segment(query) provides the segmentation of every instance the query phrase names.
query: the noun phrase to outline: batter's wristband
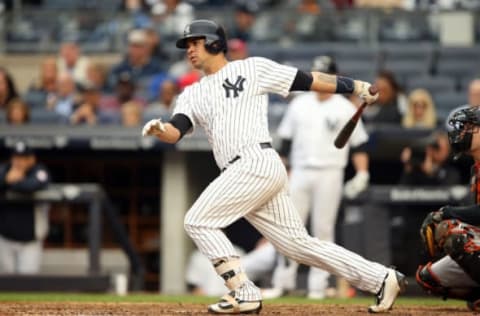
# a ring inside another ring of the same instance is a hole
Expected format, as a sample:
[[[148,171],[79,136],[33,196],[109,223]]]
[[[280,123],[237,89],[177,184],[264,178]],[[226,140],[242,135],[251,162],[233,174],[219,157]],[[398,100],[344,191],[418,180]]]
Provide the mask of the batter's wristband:
[[[342,94],[349,94],[354,92],[354,81],[352,78],[340,76],[337,76],[336,89],[335,93]]]

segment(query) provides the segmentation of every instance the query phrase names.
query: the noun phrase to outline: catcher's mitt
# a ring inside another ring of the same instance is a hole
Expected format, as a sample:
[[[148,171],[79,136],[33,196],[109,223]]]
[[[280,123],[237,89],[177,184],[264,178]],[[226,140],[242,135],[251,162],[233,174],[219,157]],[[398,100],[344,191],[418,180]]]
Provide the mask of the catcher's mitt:
[[[437,244],[435,236],[436,226],[442,221],[443,213],[440,209],[439,211],[432,212],[427,215],[423,222],[420,230],[420,234],[425,247],[427,251],[432,258],[436,256],[440,251],[439,245]]]

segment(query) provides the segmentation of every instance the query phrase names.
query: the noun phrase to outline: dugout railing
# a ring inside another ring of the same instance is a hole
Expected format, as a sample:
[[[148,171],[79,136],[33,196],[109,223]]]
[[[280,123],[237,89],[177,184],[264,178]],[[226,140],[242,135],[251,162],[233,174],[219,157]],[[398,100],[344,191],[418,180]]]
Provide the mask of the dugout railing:
[[[107,291],[112,289],[112,277],[102,272],[100,258],[102,231],[102,213],[114,234],[118,243],[128,259],[130,267],[129,284],[130,290],[137,291],[143,290],[144,269],[140,259],[118,217],[116,210],[100,185],[92,183],[72,183],[70,184],[50,184],[48,188],[31,194],[27,194],[10,191],[0,192],[0,200],[12,203],[29,200],[40,203],[56,204],[60,203],[69,204],[82,204],[88,207],[88,269],[86,274],[73,276],[63,275],[0,275],[0,291]]]

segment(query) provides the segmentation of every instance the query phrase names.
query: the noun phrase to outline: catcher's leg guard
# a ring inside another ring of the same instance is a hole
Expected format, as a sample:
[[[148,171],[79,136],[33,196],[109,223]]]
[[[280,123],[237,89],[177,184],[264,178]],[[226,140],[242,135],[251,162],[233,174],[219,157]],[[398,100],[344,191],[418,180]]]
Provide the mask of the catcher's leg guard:
[[[448,289],[442,286],[439,279],[433,272],[431,268],[432,262],[428,262],[425,266],[419,266],[416,272],[416,280],[419,285],[426,291],[430,294],[443,297],[445,299],[448,293]]]
[[[445,252],[450,255],[451,258],[456,261],[461,268],[475,281],[480,285],[480,240],[476,238],[470,232],[464,231],[466,232],[456,233],[452,234],[446,238],[444,248]]]

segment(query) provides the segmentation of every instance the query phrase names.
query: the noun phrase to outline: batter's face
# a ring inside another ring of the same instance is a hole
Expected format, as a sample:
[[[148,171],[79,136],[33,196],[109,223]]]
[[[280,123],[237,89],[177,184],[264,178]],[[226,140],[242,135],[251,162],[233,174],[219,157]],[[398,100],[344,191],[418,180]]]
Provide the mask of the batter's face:
[[[187,57],[189,61],[195,69],[203,70],[207,64],[213,56],[206,51],[205,46],[205,39],[201,38],[192,38],[187,40]]]

